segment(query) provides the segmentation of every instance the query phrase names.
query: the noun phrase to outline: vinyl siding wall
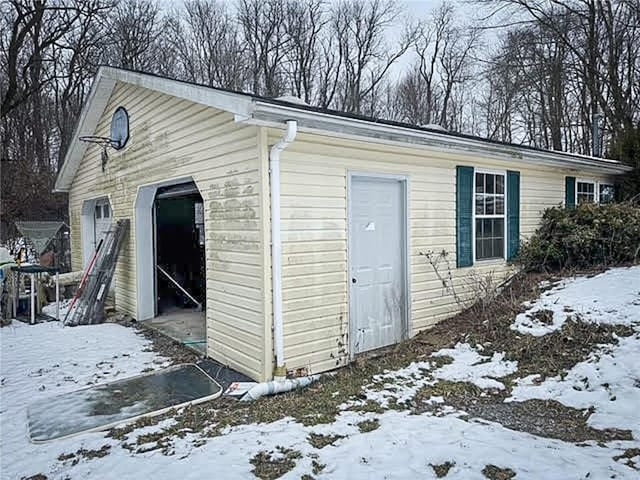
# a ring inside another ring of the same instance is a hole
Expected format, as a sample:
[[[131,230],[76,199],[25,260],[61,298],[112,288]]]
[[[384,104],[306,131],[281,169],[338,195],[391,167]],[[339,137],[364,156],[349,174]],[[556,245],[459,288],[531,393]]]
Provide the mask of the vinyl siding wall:
[[[281,170],[285,352],[288,369],[304,369],[312,374],[349,363],[349,326],[347,245],[348,223],[347,185],[349,172],[406,175],[409,179],[410,281],[411,289],[411,334],[416,333],[457,312],[461,308],[450,292],[444,291],[440,280],[421,252],[448,252],[456,290],[459,296],[468,297],[471,292],[467,286],[473,277],[491,275],[500,282],[510,271],[505,262],[490,262],[478,264],[471,268],[455,269],[456,247],[456,165],[463,165],[487,169],[521,171],[521,237],[525,238],[534,231],[545,208],[561,204],[564,199],[564,176],[572,173],[558,169],[526,167],[522,164],[427,150],[354,141],[318,135],[300,134],[294,143],[283,152]],[[269,145],[275,143],[281,136],[281,131],[269,130]],[[447,262],[441,261],[439,267],[443,275],[447,275]]]
[[[124,106],[129,112],[131,133],[128,145],[120,153],[110,149],[106,172],[100,170],[100,147],[90,146],[75,177],[70,193],[70,209],[72,240],[72,259],[74,270],[83,268],[81,214],[83,201],[108,195],[111,202],[114,219],[131,218],[131,232],[119,259],[116,274],[115,296],[117,308],[136,317],[136,280],[134,208],[138,187],[191,176],[196,183],[204,200],[207,268],[207,351],[210,356],[258,380],[266,379],[271,373],[271,364],[265,361],[265,350],[271,348],[270,330],[266,336],[265,313],[265,262],[264,249],[262,177],[266,174],[260,157],[263,151],[258,128],[234,124],[232,115],[203,106],[130,85],[117,84],[95,134],[108,137],[111,117],[117,106]]]

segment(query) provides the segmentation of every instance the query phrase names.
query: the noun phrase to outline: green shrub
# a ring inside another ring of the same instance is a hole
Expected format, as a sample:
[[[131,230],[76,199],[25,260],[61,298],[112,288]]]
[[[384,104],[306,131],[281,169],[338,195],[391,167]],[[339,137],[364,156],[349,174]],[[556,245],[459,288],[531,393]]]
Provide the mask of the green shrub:
[[[526,270],[555,270],[567,268],[587,268],[595,266],[606,266],[635,262],[640,259],[640,207],[630,202],[624,202],[605,205],[584,204],[572,209],[557,207],[549,208],[544,212],[540,226],[529,240],[522,245],[518,261]]]

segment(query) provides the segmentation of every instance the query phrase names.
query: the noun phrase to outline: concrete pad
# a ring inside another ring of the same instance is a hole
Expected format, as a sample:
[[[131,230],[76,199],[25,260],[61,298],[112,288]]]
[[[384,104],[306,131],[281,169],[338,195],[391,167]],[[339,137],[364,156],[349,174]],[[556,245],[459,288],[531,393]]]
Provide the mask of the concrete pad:
[[[177,341],[182,343],[201,354],[206,355],[206,316],[205,312],[195,310],[177,309],[154,318],[143,322],[143,324],[156,329],[165,335]]]

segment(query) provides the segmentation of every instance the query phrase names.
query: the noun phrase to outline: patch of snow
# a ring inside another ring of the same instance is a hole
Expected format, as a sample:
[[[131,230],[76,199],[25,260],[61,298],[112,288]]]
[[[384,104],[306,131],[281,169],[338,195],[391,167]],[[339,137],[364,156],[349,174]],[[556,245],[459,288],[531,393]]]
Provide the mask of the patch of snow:
[[[627,449],[640,447],[639,441],[575,444],[510,430],[495,423],[461,418],[461,413],[448,406],[437,415],[390,411],[383,414],[343,411],[332,424],[305,426],[289,418],[270,423],[245,425],[224,429],[224,434],[210,439],[186,430],[183,438],[172,438],[166,449],[135,454],[126,449],[122,441],[104,437],[104,433],[89,433],[37,446],[27,441],[26,408],[30,402],[80,388],[91,382],[104,382],[138,374],[144,369],[161,367],[166,360],[147,350],[149,342],[129,328],[108,324],[64,328],[57,321],[32,326],[16,323],[0,330],[1,361],[0,366],[0,470],[4,480],[44,473],[50,480],[75,479],[106,479],[137,480],[141,478],[194,480],[213,476],[229,480],[251,478],[253,467],[249,461],[260,451],[272,452],[277,458],[279,446],[301,452],[294,468],[281,478],[291,480],[312,473],[313,461],[326,466],[315,478],[347,478],[354,480],[373,478],[435,478],[431,465],[454,462],[447,479],[483,479],[482,470],[488,463],[514,470],[520,479],[597,478],[638,479],[638,471],[613,458]],[[552,379],[535,386],[536,375],[521,379],[513,396],[523,400],[534,395],[552,395],[577,406],[595,404],[594,426],[618,426],[638,432],[638,377],[640,334],[620,340],[619,345],[600,351],[574,368],[564,380]],[[517,364],[504,360],[504,354],[483,355],[465,343],[436,353],[452,357],[453,363],[435,369],[433,361],[416,362],[401,370],[386,372],[373,380],[382,398],[408,398],[419,385],[427,385],[441,379],[472,382],[482,388],[500,388],[498,379],[515,371]],[[83,449],[98,449],[110,445],[110,453],[102,458],[63,460],[59,456]],[[129,433],[126,442],[135,444],[139,436],[172,427],[174,420],[169,418],[158,425],[141,428]],[[318,450],[307,441],[310,433],[345,436],[327,447]],[[365,420],[378,420],[378,428],[363,434],[357,424]],[[629,315],[632,301],[628,285],[619,298]],[[606,290],[599,301],[614,306],[616,290]],[[575,391],[585,377],[591,388]],[[143,446],[150,449],[158,446],[146,441]],[[443,400],[433,396],[434,403]]]
[[[91,384],[102,383],[139,374],[146,368],[159,368],[166,364],[167,360],[150,351],[145,351],[152,344],[133,329],[114,324],[107,324],[72,327],[64,327],[58,322],[50,322],[34,325],[27,325],[21,322],[14,322],[9,326],[0,329],[0,375],[1,379],[0,396],[0,470],[4,478],[20,478],[57,468],[57,458],[60,454],[74,452],[80,448],[99,448],[114,441],[104,438],[104,433],[94,433],[36,446],[28,441],[27,406],[34,401],[76,390]],[[53,416],[66,414],[62,412],[52,412]]]
[[[593,277],[579,277],[561,281],[557,286],[543,293],[538,300],[527,305],[528,310],[517,316],[511,328],[524,334],[540,336],[559,330],[571,315],[579,315],[582,321],[604,324],[640,324],[640,266],[612,269]],[[546,325],[534,318],[535,313],[548,310],[553,313],[552,324]]]
[[[383,389],[375,388],[373,384],[368,385],[364,387],[364,393],[367,399],[378,403],[385,408],[389,405],[389,401],[394,398],[397,403],[404,403],[412,399],[422,387],[435,383],[430,375],[431,365],[429,362],[412,362],[409,366],[393,371],[388,371],[382,374],[374,376],[372,380],[376,383],[383,383]]]
[[[74,299],[65,299],[60,301],[59,319],[63,321],[65,317],[73,300]],[[42,313],[56,319],[56,303],[54,302],[44,306],[42,309]]]
[[[586,408],[593,407],[595,411],[588,420],[588,424],[595,428],[602,429],[609,428],[628,429],[632,431],[634,438],[640,438],[640,416],[637,411],[640,406],[640,332],[628,337],[619,339],[618,345],[604,347],[598,352],[591,354],[587,360],[578,364],[570,370],[564,379],[557,377],[548,378],[536,386],[531,375],[517,382],[508,401],[523,401],[531,399],[553,399],[573,408]]]
[[[434,377],[440,380],[447,380],[455,382],[469,382],[483,389],[505,389],[504,384],[494,379],[504,377],[517,371],[517,361],[504,361],[504,353],[494,353],[491,357],[480,355],[471,345],[458,343],[453,349],[443,349],[435,353],[434,356],[448,356],[453,358],[453,362],[439,368],[433,373]]]

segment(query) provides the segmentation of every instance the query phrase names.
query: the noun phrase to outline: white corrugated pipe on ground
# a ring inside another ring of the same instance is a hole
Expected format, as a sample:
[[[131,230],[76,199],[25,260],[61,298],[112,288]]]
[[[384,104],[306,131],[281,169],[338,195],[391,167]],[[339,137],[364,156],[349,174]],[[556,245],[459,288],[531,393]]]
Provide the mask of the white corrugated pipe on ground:
[[[271,395],[286,392],[305,387],[318,380],[320,376],[318,374],[304,377],[260,383],[252,387],[241,399],[241,401],[254,401],[266,395]]]
[[[282,307],[282,257],[280,207],[280,153],[294,141],[297,131],[297,122],[293,120],[286,121],[287,129],[281,140],[272,147],[270,153],[270,179],[271,201],[271,231],[272,253],[272,290],[274,337],[274,347],[276,358],[276,367],[274,373],[274,380],[284,380],[286,376],[286,366],[284,352],[284,333]]]

